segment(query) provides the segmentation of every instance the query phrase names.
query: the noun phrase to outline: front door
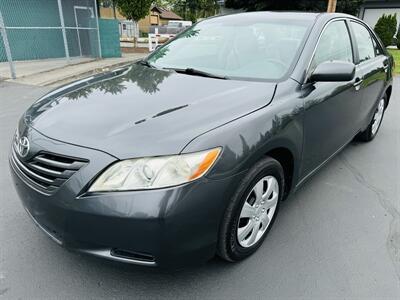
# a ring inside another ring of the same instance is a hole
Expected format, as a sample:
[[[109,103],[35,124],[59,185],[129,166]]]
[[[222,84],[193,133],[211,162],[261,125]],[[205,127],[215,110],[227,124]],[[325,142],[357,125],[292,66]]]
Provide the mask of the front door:
[[[352,139],[359,129],[360,123],[359,112],[361,99],[357,85],[354,80],[347,82],[320,82],[310,83],[306,90],[308,90],[304,97],[304,136],[303,159],[302,173],[303,177],[308,175],[337,151]],[[328,24],[321,35],[313,58],[311,62],[309,73],[311,73],[320,63],[328,61],[341,61],[354,62],[354,57],[347,23],[343,20],[338,20]]]

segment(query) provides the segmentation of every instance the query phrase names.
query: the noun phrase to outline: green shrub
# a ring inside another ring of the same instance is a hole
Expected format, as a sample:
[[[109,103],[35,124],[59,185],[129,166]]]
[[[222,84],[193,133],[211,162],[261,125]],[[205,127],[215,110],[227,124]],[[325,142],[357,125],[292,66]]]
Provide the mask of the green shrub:
[[[387,15],[383,14],[378,20],[374,28],[375,31],[382,41],[385,47],[390,46],[392,43],[393,38],[396,33],[397,29],[397,19],[396,14],[391,15]]]

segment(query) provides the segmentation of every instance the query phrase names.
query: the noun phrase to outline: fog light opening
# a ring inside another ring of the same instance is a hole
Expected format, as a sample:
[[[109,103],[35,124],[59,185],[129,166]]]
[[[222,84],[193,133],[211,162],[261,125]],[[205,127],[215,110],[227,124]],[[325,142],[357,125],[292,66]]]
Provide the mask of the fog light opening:
[[[134,252],[129,250],[114,248],[115,249],[111,249],[110,253],[112,256],[127,259],[136,260],[148,262],[154,262],[155,260],[154,256],[147,254]]]

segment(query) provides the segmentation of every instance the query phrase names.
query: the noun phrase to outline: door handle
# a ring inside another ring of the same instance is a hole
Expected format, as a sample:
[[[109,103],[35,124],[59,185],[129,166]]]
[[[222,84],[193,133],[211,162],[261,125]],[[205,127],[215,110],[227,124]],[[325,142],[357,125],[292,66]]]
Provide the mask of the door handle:
[[[388,60],[385,60],[383,63],[383,68],[385,71],[389,68],[389,64]]]
[[[360,88],[363,81],[361,78],[356,78],[354,84],[353,82],[353,86],[354,86],[356,91],[358,91]]]

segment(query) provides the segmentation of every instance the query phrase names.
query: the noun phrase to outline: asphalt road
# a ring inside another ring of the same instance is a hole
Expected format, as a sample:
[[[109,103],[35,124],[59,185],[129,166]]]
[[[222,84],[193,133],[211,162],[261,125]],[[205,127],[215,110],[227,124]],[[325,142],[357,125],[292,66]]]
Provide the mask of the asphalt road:
[[[34,99],[48,89],[0,82],[0,299],[89,298],[228,298],[233,299],[274,298],[312,298],[316,299],[337,298],[385,298],[400,299],[400,90],[400,79],[397,79],[390,106],[379,134],[373,142],[366,144],[353,143],[348,146],[300,189],[292,198],[283,203],[279,216],[264,244],[255,255],[240,263],[230,264],[215,259],[199,267],[169,272],[110,262],[66,251],[45,236],[32,222],[24,211],[11,183],[8,167],[8,149],[18,118]]]

